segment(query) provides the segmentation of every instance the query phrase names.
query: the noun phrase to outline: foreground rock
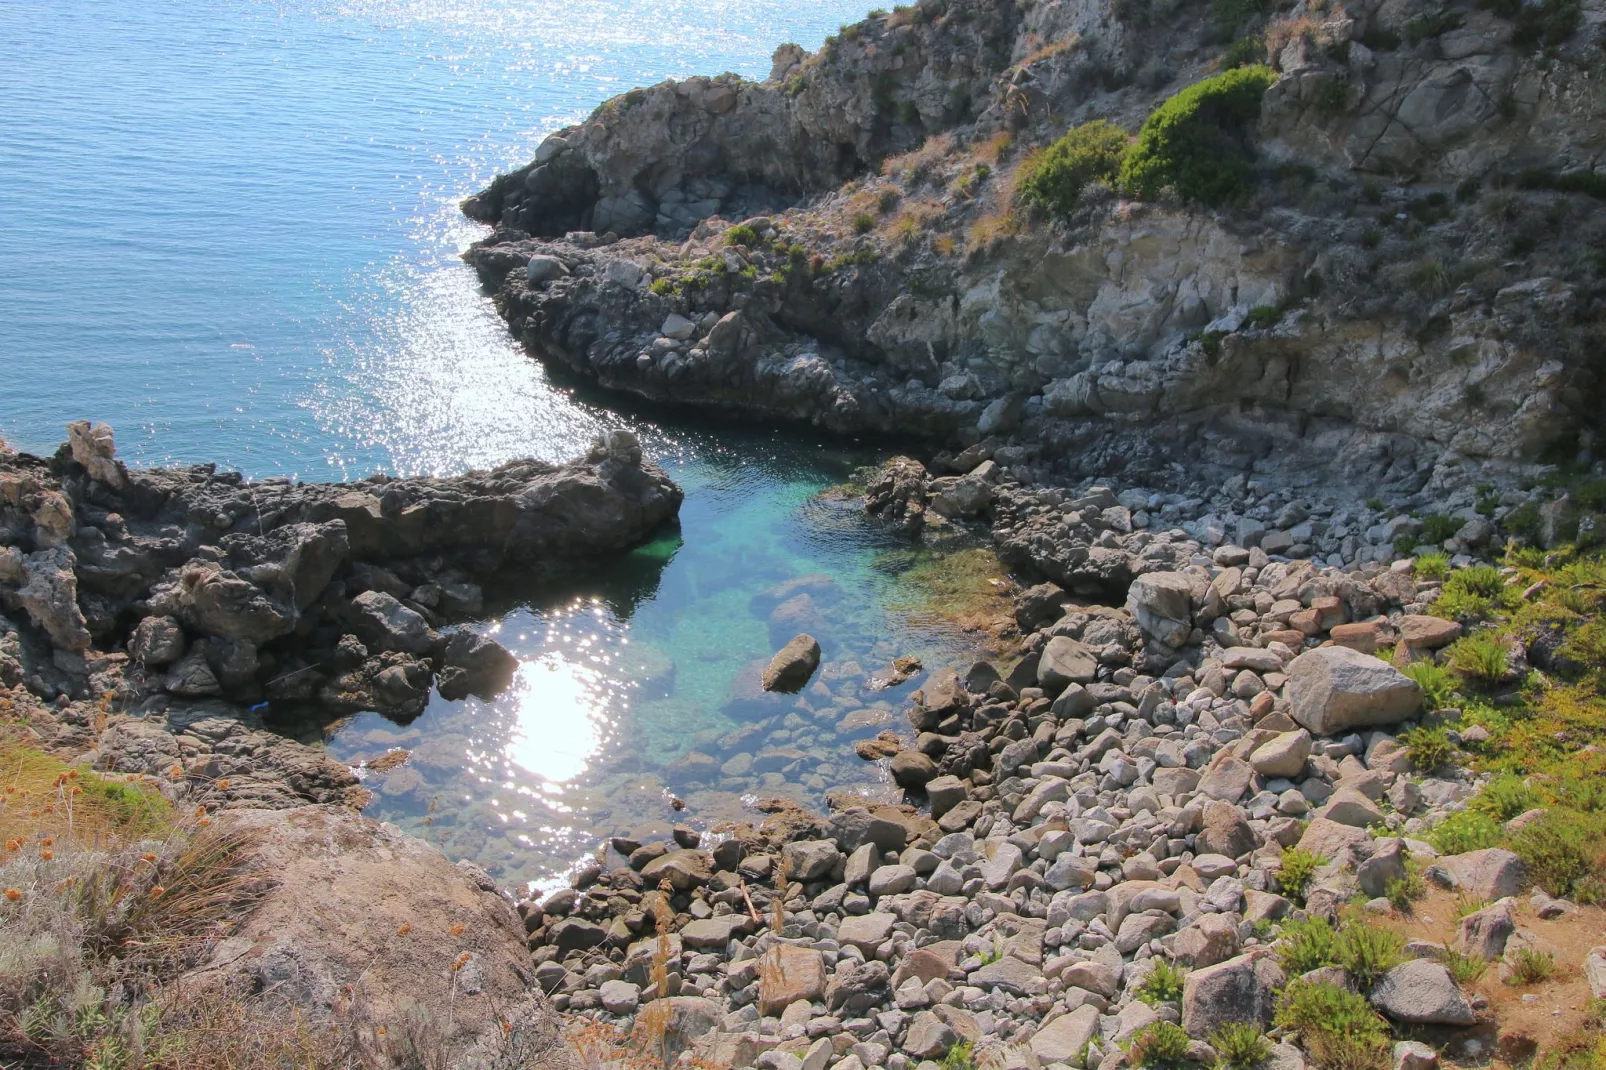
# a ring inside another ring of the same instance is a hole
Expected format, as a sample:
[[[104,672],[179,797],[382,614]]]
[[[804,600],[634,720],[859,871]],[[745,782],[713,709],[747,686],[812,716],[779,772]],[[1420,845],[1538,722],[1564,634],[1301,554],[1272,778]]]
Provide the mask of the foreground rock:
[[[245,836],[249,872],[271,884],[247,920],[214,946],[210,958],[178,981],[190,999],[210,990],[247,998],[318,1027],[339,1023],[393,1040],[389,1047],[425,1042],[447,1059],[515,1053],[544,1067],[578,1067],[560,1038],[559,1024],[531,984],[533,976],[521,920],[487,877],[465,864],[455,865],[422,841],[338,807],[304,807],[286,811],[240,810],[224,814],[215,826],[222,834]]]
[[[1351,728],[1395,724],[1416,714],[1422,698],[1422,687],[1384,661],[1341,645],[1310,650],[1295,659],[1288,669],[1292,717],[1315,735],[1330,735]]]
[[[784,646],[772,659],[764,671],[762,678],[762,686],[765,691],[790,693],[801,690],[819,666],[821,654],[819,643],[812,636],[800,634]]]

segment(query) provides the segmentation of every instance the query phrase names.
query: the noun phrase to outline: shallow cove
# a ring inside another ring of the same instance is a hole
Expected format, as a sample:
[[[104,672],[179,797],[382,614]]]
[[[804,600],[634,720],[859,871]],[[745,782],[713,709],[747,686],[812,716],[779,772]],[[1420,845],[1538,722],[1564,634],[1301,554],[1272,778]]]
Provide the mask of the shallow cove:
[[[375,471],[448,473],[524,455],[563,461],[609,426],[630,425],[689,491],[679,534],[530,599],[515,590],[489,591],[498,612],[483,623],[527,659],[518,694],[490,704],[440,702],[406,728],[364,715],[337,725],[328,744],[343,759],[374,758],[396,745],[415,752],[409,763],[373,779],[375,815],[393,819],[512,882],[550,879],[607,834],[660,827],[673,817],[701,827],[743,811],[743,798],[786,793],[817,806],[828,789],[881,782],[850,750],[913,687],[863,695],[862,680],[900,655],[958,656],[970,642],[949,628],[907,620],[898,606],[908,595],[876,557],[889,547],[846,502],[818,495],[866,458],[812,439],[627,417],[556,387],[514,343],[458,254],[485,231],[461,217],[456,201],[532,155],[543,136],[629,86],[726,69],[763,78],[772,48],[789,38],[809,47],[869,6],[853,1],[795,5],[778,0],[588,0],[560,5],[508,0],[74,0],[11,0],[1,6],[0,129],[0,364],[8,378],[0,435],[31,452],[53,452],[67,420],[89,417],[114,424],[124,459],[141,465],[217,462],[255,477],[354,478]],[[752,695],[752,665],[804,627],[826,644],[828,690],[785,699]],[[775,623],[761,592],[789,579],[824,573],[812,610],[797,602]],[[672,761],[695,747],[719,763],[698,782]],[[665,792],[679,792],[688,807],[671,811]]]

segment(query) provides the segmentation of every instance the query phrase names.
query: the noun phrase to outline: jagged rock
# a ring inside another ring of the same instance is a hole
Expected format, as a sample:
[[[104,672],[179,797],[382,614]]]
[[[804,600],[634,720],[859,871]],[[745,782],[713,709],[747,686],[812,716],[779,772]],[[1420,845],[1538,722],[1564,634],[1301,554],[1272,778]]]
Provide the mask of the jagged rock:
[[[1422,694],[1420,686],[1385,662],[1339,645],[1307,651],[1293,660],[1287,672],[1292,717],[1315,735],[1329,735],[1351,728],[1399,723],[1417,712]]]
[[[1173,946],[1173,953],[1179,962],[1195,968],[1205,967],[1226,961],[1238,953],[1240,942],[1236,923],[1231,916],[1217,913],[1202,915],[1198,921],[1177,933]]]
[[[1486,960],[1495,960],[1505,953],[1507,941],[1516,930],[1515,911],[1515,899],[1505,898],[1463,917],[1458,924],[1456,946],[1463,954],[1476,955]]]
[[[1257,1021],[1269,1027],[1275,1004],[1275,992],[1284,985],[1285,978],[1274,958],[1262,951],[1251,952],[1212,966],[1190,972],[1186,978],[1182,1007],[1182,1025],[1191,1037],[1205,1038],[1226,1022]]]
[[[1526,884],[1526,870],[1521,858],[1513,852],[1499,848],[1490,848],[1458,855],[1444,856],[1438,862],[1454,875],[1459,886],[1472,896],[1492,901],[1520,894]]]
[[[817,1001],[824,998],[826,989],[826,970],[822,954],[818,950],[776,944],[765,951],[760,964],[759,1008],[763,1015],[776,1015],[797,1000]]]
[[[129,655],[138,662],[152,668],[164,667],[178,660],[184,653],[186,648],[185,637],[178,621],[172,617],[144,617],[135,628],[129,643]]]
[[[492,639],[467,630],[458,630],[447,638],[442,656],[443,666],[440,672],[437,688],[442,698],[455,701],[471,694],[487,700],[495,697],[510,685],[519,665],[518,659],[504,647]]]
[[[1237,807],[1225,802],[1211,800],[1203,809],[1203,827],[1197,836],[1196,850],[1200,853],[1217,853],[1233,858],[1249,853],[1257,844],[1255,835],[1244,815]]]
[[[418,654],[427,653],[435,640],[427,621],[415,611],[401,604],[394,596],[379,591],[364,591],[351,601],[347,620],[355,632],[371,649]]]
[[[115,460],[116,450],[113,430],[103,422],[91,426],[90,421],[75,421],[67,424],[68,442],[73,460],[85,468],[91,478],[119,490],[126,485],[126,474],[122,465]]]
[[[1097,678],[1098,661],[1096,653],[1084,644],[1065,636],[1055,636],[1049,640],[1042,651],[1037,670],[1037,681],[1049,694],[1057,695],[1071,684],[1085,684],[1093,682]]]
[[[1453,977],[1442,963],[1424,959],[1414,959],[1394,967],[1371,989],[1370,1000],[1393,1020],[1410,1024],[1471,1025],[1477,1019],[1473,1009],[1459,990]]]
[[[1087,1045],[1097,1034],[1099,1026],[1099,1012],[1093,1005],[1084,1005],[1045,1024],[1031,1039],[1030,1048],[1037,1060],[1046,1065],[1057,1063],[1079,1067]]]
[[[36,625],[48,634],[54,646],[66,651],[79,652],[90,648],[92,639],[77,600],[78,582],[73,570],[76,559],[70,550],[59,546],[27,554],[22,561],[23,584],[17,592],[17,599]]]
[[[195,649],[180,659],[171,667],[163,681],[163,687],[171,693],[186,697],[200,697],[221,695],[222,687],[206,658],[204,650]]]
[[[764,671],[762,685],[765,691],[795,692],[802,689],[819,665],[821,653],[819,643],[810,635],[800,634],[786,644],[772,659]]]
[[[1133,614],[1144,633],[1166,646],[1176,648],[1184,644],[1193,627],[1192,601],[1193,581],[1182,573],[1156,572],[1141,576],[1131,582],[1127,597],[1127,608]]]

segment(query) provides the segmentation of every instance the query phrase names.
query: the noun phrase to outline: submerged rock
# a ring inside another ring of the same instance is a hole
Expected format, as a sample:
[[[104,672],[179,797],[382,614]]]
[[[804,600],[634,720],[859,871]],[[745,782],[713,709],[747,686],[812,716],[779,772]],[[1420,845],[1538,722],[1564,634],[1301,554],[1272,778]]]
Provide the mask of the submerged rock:
[[[762,687],[767,692],[795,692],[801,690],[819,666],[821,653],[818,641],[808,634],[799,634],[785,645],[771,660],[763,672]]]

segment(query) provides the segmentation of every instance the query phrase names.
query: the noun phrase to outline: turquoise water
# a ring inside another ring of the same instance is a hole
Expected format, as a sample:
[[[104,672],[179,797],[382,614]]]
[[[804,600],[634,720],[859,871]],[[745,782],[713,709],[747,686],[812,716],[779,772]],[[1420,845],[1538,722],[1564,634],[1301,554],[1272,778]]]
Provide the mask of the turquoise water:
[[[941,628],[911,625],[886,608],[890,576],[874,559],[885,547],[847,504],[816,496],[861,461],[805,439],[628,418],[556,387],[511,341],[458,254],[484,231],[460,217],[455,204],[499,170],[526,162],[541,138],[619,90],[673,76],[729,70],[762,78],[774,45],[792,39],[812,48],[838,24],[863,14],[863,0],[564,0],[203,0],[5,0],[0,18],[0,367],[5,373],[0,435],[23,449],[54,450],[67,420],[89,417],[113,423],[124,459],[142,464],[218,461],[250,473],[330,480],[375,472],[453,472],[518,456],[567,459],[604,427],[633,425],[688,489],[681,533],[601,572],[576,572],[567,590],[507,599],[484,623],[527,660],[514,693],[492,704],[438,702],[405,729],[366,715],[323,732],[335,754],[355,760],[403,745],[416,756],[381,781],[372,814],[399,821],[509,880],[547,880],[605,833],[649,830],[674,817],[704,826],[761,795],[787,793],[817,804],[827,790],[878,782],[852,755],[835,724],[855,709],[862,723],[886,714],[900,692],[864,692],[863,675],[912,650],[934,655],[966,644]],[[799,619],[820,632],[829,660],[825,690],[786,700],[751,696],[751,669]],[[762,591],[779,582],[823,572],[819,605],[772,629]],[[675,760],[694,747],[732,769],[693,779]]]

